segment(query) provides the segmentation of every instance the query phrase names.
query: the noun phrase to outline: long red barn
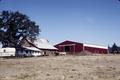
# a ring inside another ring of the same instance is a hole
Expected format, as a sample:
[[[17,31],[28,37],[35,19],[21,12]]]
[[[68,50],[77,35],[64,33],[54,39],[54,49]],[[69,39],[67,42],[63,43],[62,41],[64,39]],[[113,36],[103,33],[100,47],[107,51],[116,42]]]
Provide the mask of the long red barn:
[[[103,46],[94,45],[81,43],[72,41],[65,41],[61,43],[60,43],[54,46],[57,48],[58,48],[59,52],[68,52],[74,54],[84,51],[87,51],[93,53],[105,54],[108,53],[108,48]]]

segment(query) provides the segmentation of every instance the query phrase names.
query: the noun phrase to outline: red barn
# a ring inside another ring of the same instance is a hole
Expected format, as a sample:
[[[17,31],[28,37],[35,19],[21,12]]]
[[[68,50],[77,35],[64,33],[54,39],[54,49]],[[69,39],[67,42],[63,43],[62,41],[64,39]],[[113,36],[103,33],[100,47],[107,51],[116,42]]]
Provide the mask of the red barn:
[[[58,48],[59,52],[68,52],[73,54],[76,53],[83,51],[83,44],[81,43],[70,41],[65,41],[61,43],[60,43],[54,46],[57,48]]]
[[[100,46],[96,45],[86,44],[72,41],[65,41],[61,43],[60,43],[54,46],[57,48],[58,48],[59,52],[69,52],[71,54],[75,54],[83,51],[87,51],[93,53],[101,53],[99,54],[105,53],[103,54],[107,53],[108,50],[107,47]]]

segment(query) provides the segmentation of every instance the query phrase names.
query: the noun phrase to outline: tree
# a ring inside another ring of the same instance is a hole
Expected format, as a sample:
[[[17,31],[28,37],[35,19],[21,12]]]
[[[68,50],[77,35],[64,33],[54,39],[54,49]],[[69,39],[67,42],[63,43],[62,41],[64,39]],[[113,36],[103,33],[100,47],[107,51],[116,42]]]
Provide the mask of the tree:
[[[117,43],[114,43],[111,49],[111,52],[114,53],[119,53],[119,47],[115,44]]]
[[[108,44],[108,49],[109,53],[113,52],[111,50],[111,48]]]
[[[20,42],[23,38],[28,38],[30,41],[34,41],[39,34],[40,30],[38,24],[37,26],[35,22],[30,20],[29,17],[17,11],[18,12],[6,11],[2,11],[0,14],[0,41],[3,45],[3,47],[15,47],[22,46],[19,44]]]

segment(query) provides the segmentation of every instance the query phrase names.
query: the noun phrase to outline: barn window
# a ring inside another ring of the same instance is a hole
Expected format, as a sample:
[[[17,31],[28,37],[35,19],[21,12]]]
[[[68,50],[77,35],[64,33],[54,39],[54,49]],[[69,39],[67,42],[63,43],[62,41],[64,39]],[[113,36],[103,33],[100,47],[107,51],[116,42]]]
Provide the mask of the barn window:
[[[65,46],[65,52],[69,52],[70,50],[70,46]]]

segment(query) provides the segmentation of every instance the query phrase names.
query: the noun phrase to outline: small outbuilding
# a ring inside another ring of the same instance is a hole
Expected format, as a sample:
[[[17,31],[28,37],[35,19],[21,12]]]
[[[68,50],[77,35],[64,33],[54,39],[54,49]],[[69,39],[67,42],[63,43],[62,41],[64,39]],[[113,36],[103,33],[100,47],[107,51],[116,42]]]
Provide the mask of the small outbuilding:
[[[12,56],[10,57],[15,56],[16,50],[15,48],[5,47],[7,48],[0,48],[0,57],[9,57]]]

